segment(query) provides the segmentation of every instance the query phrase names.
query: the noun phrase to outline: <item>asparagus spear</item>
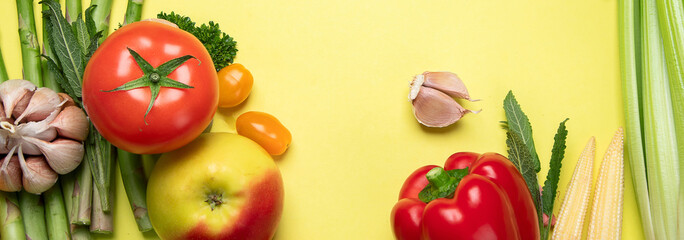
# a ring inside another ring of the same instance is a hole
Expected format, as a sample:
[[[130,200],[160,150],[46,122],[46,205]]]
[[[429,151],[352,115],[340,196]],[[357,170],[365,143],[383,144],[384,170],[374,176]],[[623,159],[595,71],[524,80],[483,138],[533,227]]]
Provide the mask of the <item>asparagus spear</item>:
[[[5,64],[2,56],[2,52],[0,49],[0,83],[5,81],[9,79],[8,74],[6,70]]]
[[[124,25],[129,24],[133,22],[140,21],[141,17],[142,11],[143,0],[129,0],[127,6],[127,8],[124,20]]]
[[[43,203],[40,195],[36,195],[22,190],[19,194],[19,205],[21,212],[25,228],[25,232],[27,239],[47,239],[47,233],[45,221],[45,212]]]
[[[72,23],[77,19],[78,15],[82,13],[82,5],[81,0],[66,0],[65,3],[65,17],[67,21],[67,22]]]
[[[17,0],[16,2],[17,6],[19,34],[21,46],[23,68],[24,74],[24,78],[39,87],[43,86],[42,81],[42,74],[40,61],[40,47],[38,41],[34,15],[33,8],[33,0]]]
[[[99,41],[101,42],[108,36],[109,26],[109,18],[112,4],[112,0],[91,0],[91,6],[96,5],[98,6],[93,10],[93,19],[95,23],[96,29],[98,31],[103,31],[103,34]]]
[[[75,177],[74,172],[61,176],[60,181],[64,198],[65,204],[66,213],[68,218],[69,223],[70,223],[74,217],[71,213],[72,213],[72,208],[73,203],[72,198],[74,194]],[[75,224],[69,224],[70,235],[73,240],[87,240],[91,239],[91,235],[86,226],[77,225]]]
[[[141,161],[139,155],[127,152],[120,149],[118,150],[119,166],[125,190],[131,206],[137,224],[140,231],[143,232],[151,230],[152,228],[147,212],[146,201],[146,184]]]
[[[71,222],[72,224],[83,225],[89,225],[91,222],[92,193],[93,185],[93,181],[91,174],[90,161],[87,160],[82,162],[77,171],[76,177],[76,181],[74,187],[74,195],[72,209],[72,213],[71,213],[74,217]],[[87,154],[84,158],[88,158]]]
[[[96,233],[107,234],[111,234],[113,230],[113,219],[111,211],[107,212],[103,211],[101,204],[99,191],[98,188],[93,188],[93,204],[92,219],[90,227],[90,231]]]
[[[16,193],[12,192],[6,192],[0,191],[0,235],[2,240],[10,240],[25,239],[25,231],[20,210],[19,210],[17,197]]]
[[[70,236],[68,226],[68,221],[61,189],[60,184],[55,184],[50,189],[43,193],[43,196],[45,200],[45,214],[47,225],[47,231],[49,239],[53,240],[56,239],[64,240],[66,239],[70,239]]]
[[[141,155],[142,157],[141,162],[142,160],[142,165],[144,172],[146,181],[148,179],[149,179],[151,172],[160,156],[160,154],[144,154],[146,155]]]

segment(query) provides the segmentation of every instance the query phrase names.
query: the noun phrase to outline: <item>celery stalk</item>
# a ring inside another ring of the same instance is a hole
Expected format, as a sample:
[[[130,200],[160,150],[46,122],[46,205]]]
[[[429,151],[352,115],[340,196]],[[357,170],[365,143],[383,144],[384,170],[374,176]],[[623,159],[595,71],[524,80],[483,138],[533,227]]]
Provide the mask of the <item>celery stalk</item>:
[[[631,167],[632,179],[640,212],[642,226],[646,239],[655,239],[653,228],[653,224],[648,191],[648,184],[646,176],[646,168],[644,156],[640,111],[641,106],[639,93],[640,83],[639,61],[637,48],[640,41],[639,37],[639,2],[632,0],[620,0],[618,12],[619,29],[620,58],[623,97],[626,131],[624,142],[626,157]]]
[[[679,163],[679,172],[680,176],[679,183],[679,207],[678,211],[679,227],[679,239],[684,239],[684,12],[683,5],[681,0],[658,0],[657,2],[660,25],[668,68],[669,78],[670,94],[673,108]]]
[[[678,184],[679,174],[674,119],[670,97],[666,64],[659,30],[656,0],[642,0],[641,10],[642,30],[642,72],[643,78],[642,82],[645,144],[646,153],[649,194],[656,239],[677,239],[677,216]]]

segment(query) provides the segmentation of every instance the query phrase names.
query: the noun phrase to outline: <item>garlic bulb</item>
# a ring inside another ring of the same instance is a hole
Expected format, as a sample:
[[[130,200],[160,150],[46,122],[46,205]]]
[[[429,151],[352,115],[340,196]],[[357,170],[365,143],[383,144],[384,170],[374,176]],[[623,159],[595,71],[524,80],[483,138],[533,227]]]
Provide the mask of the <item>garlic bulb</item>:
[[[477,113],[480,111],[472,111],[464,108],[452,98],[459,98],[471,101],[478,101],[471,99],[467,90],[464,84],[456,74],[448,72],[426,72],[416,76],[410,85],[409,100],[412,101],[414,116],[420,123],[428,127],[446,127],[456,122],[464,115],[470,112]]]
[[[75,169],[82,161],[84,154],[83,142],[88,134],[88,121],[82,109],[78,108],[73,100],[67,94],[57,93],[48,88],[39,88],[25,80],[10,80],[0,84],[0,139],[0,183],[0,190],[10,192],[19,191],[23,188],[28,192],[39,194],[53,186],[57,180],[59,174],[65,174]]]

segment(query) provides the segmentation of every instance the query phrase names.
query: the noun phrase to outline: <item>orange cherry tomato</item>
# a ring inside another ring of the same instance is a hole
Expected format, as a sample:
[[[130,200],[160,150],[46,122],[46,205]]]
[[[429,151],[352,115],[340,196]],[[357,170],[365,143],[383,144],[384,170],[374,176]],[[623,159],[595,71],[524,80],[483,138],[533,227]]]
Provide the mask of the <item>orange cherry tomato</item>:
[[[281,122],[273,116],[266,113],[254,111],[250,111],[242,114],[236,119],[236,125],[237,133],[250,139],[256,142],[264,148],[270,155],[280,155],[285,152],[291,142],[292,137],[288,129],[283,126]]]
[[[225,67],[218,72],[219,86],[219,107],[233,107],[238,105],[244,101],[250,94],[253,84],[253,76],[244,66],[238,63],[236,63]]]

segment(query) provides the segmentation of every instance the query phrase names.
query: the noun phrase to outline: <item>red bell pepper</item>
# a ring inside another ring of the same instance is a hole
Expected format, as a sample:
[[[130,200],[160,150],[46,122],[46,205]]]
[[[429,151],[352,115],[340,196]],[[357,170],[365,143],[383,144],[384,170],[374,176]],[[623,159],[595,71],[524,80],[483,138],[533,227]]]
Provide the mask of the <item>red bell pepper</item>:
[[[540,240],[539,227],[536,209],[533,203],[531,195],[521,174],[509,160],[503,156],[495,153],[480,154],[468,152],[454,153],[448,158],[443,169],[433,165],[421,167],[412,173],[405,182],[399,194],[399,199],[392,211],[391,219],[395,237],[400,240],[427,240],[460,239],[487,240],[491,239],[530,240]],[[419,197],[421,191],[427,187],[441,191],[447,191],[447,198],[438,198],[425,203]],[[446,171],[467,168],[467,174],[458,181],[458,176]],[[448,186],[456,184],[455,190]]]

